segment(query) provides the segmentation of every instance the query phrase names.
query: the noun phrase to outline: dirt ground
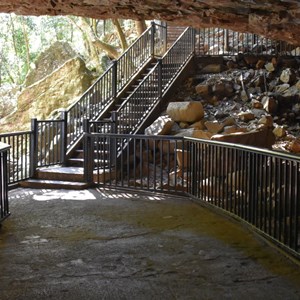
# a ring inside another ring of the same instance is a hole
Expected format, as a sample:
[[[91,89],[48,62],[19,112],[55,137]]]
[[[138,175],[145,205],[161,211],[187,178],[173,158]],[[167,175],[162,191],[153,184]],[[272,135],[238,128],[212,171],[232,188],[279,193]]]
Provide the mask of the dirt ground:
[[[222,216],[186,198],[170,195],[131,192],[120,190],[91,189],[82,191],[20,189],[10,191],[10,208],[12,215],[3,222],[0,232],[0,299],[114,299],[243,299],[300,299],[300,269],[298,265],[289,260],[262,239],[237,222]]]

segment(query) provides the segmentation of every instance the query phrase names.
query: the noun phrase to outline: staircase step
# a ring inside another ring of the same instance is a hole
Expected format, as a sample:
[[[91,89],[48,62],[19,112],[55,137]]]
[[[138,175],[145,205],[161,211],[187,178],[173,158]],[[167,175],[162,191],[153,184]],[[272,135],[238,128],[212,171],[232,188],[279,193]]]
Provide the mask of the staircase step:
[[[68,165],[72,167],[83,167],[84,162],[83,158],[70,158],[68,161]],[[109,164],[109,160],[105,159],[94,159],[94,164],[97,165],[101,164],[102,165],[107,165]]]
[[[55,167],[42,168],[38,170],[37,169],[36,179],[53,180],[71,181],[78,182],[83,182],[83,168],[77,167],[69,167],[53,166]]]
[[[109,156],[110,152],[109,150],[99,149],[95,149],[94,151],[94,155],[98,155],[99,154],[102,158],[102,156],[107,157]],[[77,149],[76,152],[76,157],[72,157],[75,158],[83,158],[84,154],[84,150],[82,149]],[[101,146],[103,147],[102,143]]]
[[[43,188],[44,189],[65,189],[80,190],[88,188],[93,184],[83,183],[85,182],[66,181],[56,180],[36,179],[28,179],[28,180],[20,182],[20,185],[25,188],[35,188],[39,189]]]

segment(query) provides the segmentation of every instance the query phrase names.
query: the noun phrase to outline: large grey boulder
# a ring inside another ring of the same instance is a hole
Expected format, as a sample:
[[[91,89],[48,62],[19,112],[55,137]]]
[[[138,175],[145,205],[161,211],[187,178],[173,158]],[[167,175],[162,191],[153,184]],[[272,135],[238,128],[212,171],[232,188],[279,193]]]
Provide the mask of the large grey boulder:
[[[51,74],[55,70],[63,65],[67,61],[73,58],[77,55],[76,53],[67,42],[56,41],[58,42],[53,43],[50,47],[40,54],[34,63],[34,67],[27,75],[24,84],[25,88],[40,80]]]
[[[167,108],[167,113],[170,117],[173,120],[177,122],[184,122],[193,123],[201,120],[204,116],[204,111],[201,102],[193,101],[189,101],[191,102],[170,102]]]

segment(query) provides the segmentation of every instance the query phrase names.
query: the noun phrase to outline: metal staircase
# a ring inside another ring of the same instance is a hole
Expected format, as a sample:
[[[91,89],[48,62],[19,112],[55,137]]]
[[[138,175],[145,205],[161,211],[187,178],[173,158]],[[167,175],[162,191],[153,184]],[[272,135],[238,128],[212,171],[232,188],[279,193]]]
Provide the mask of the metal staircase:
[[[193,29],[187,28],[166,52],[166,27],[153,23],[151,27],[117,60],[113,64],[81,98],[67,110],[62,112],[61,120],[33,121],[32,127],[36,135],[36,140],[33,144],[33,154],[32,179],[22,182],[22,185],[27,187],[86,188],[86,168],[91,170],[96,166],[106,168],[113,166],[118,156],[118,152],[125,149],[127,145],[112,145],[104,141],[95,145],[84,145],[84,133],[98,133],[133,134],[140,133],[145,127],[153,115],[158,113],[161,101],[174,81],[192,57],[194,52],[194,36]],[[94,159],[88,162],[87,152]]]

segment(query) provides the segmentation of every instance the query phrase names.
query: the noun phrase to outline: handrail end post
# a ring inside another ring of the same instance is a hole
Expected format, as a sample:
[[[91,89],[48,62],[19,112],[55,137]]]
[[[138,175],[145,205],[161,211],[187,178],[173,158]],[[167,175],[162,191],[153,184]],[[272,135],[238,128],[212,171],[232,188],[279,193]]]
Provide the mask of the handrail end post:
[[[111,114],[111,119],[112,123],[111,132],[112,133],[116,134],[118,131],[118,112],[116,111],[112,111]]]
[[[117,60],[113,60],[112,75],[112,97],[115,101],[117,94],[117,88],[118,90],[117,83],[117,76],[118,76],[117,72],[118,66],[118,62]]]
[[[155,23],[153,20],[151,23],[151,45],[150,43],[151,49],[151,57],[154,58],[155,54]]]
[[[90,128],[89,119],[85,118],[83,120],[82,126],[84,134],[85,133],[90,133]]]
[[[162,88],[163,90],[162,81],[162,59],[160,59],[162,58],[158,59],[158,94],[160,101],[162,98],[162,92],[163,94]]]
[[[91,141],[92,137],[86,132],[85,131],[83,138],[84,159],[84,182],[89,183],[87,184],[93,183],[93,162],[94,160],[92,148],[92,143]]]
[[[67,120],[67,110],[62,110],[61,113],[61,119],[62,123],[61,132],[61,162],[64,166],[66,164],[66,160],[67,144],[67,131],[68,133],[67,125],[68,127]]]
[[[36,172],[38,155],[38,151],[37,147],[38,143],[38,131],[37,118],[32,118],[31,121],[31,128],[30,147],[30,177],[34,177],[34,176]]]

